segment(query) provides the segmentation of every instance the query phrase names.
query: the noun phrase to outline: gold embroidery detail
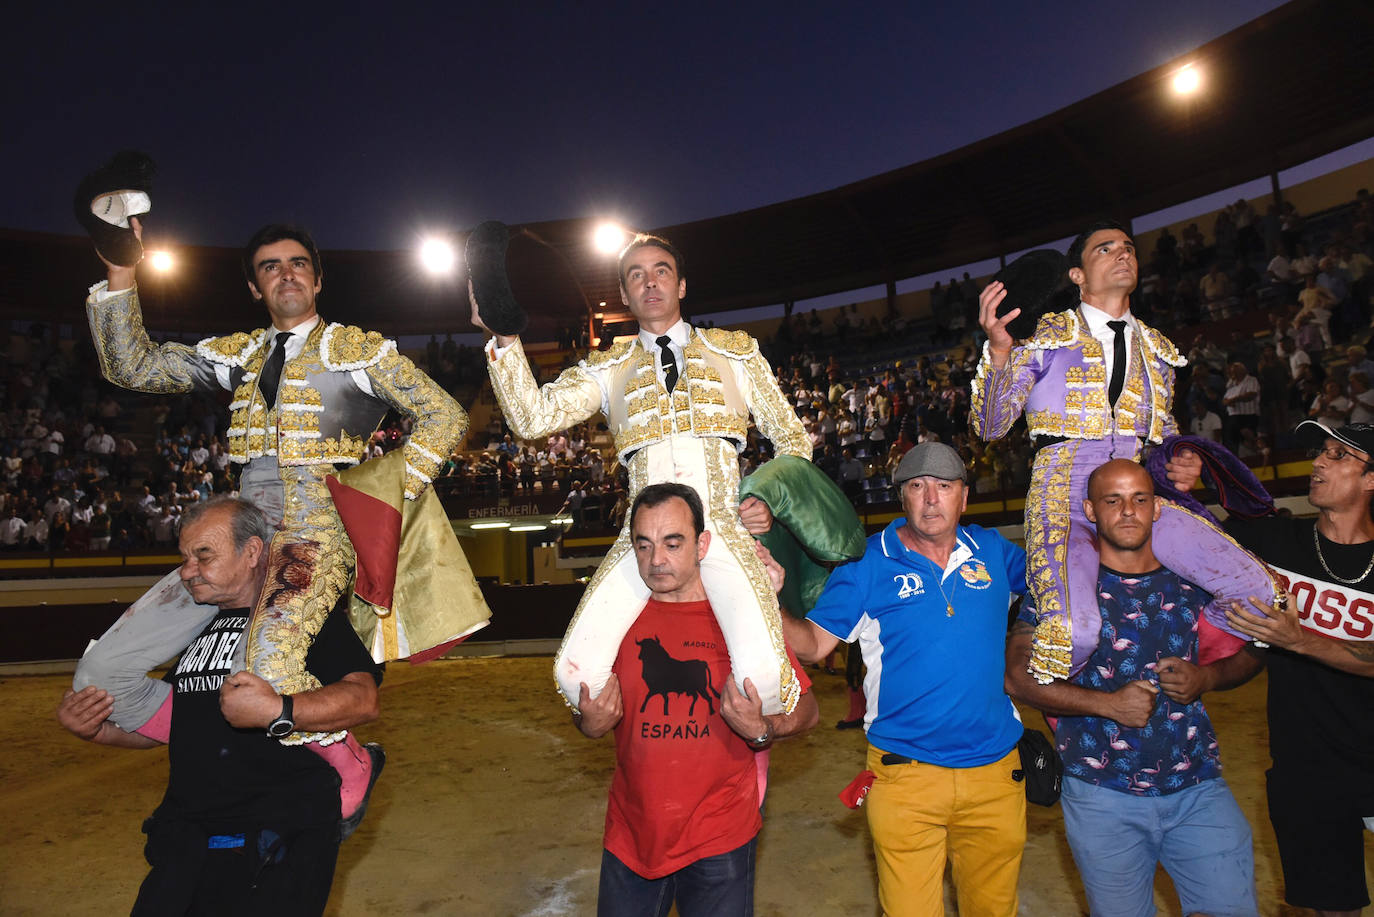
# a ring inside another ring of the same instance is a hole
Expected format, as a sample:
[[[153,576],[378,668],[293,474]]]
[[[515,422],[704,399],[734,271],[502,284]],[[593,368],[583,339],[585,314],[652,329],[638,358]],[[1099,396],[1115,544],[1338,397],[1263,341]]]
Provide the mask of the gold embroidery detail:
[[[282,436],[280,441],[278,460],[281,465],[300,465],[345,463],[355,464],[360,461],[367,448],[368,436],[352,436],[345,432],[338,437],[308,439]],[[313,418],[313,415],[291,415],[303,418]]]
[[[319,437],[319,416],[312,412],[294,412],[282,411],[279,415],[277,421],[277,430],[283,434],[294,432],[307,432]]]
[[[230,359],[239,357],[247,348],[256,344],[263,333],[263,329],[257,329],[250,333],[240,332],[220,337],[207,339],[201,343],[205,348]]]
[[[714,328],[696,329],[704,344],[710,349],[728,356],[747,357],[757,353],[757,343],[750,335],[743,331]]]
[[[704,362],[704,358],[699,357],[695,359],[689,359],[685,375],[688,380],[703,381],[722,383],[722,378],[718,370],[713,366]]]
[[[601,352],[590,356],[584,363],[566,369],[556,380],[541,387],[536,384],[523,349],[518,340],[498,360],[487,360],[492,387],[507,423],[521,439],[535,440],[582,422],[598,411],[602,401],[602,389],[586,368],[607,361],[599,359],[594,361],[591,356],[605,357]]]
[[[690,390],[690,401],[695,404],[710,404],[724,406],[726,401],[723,394],[717,389],[711,389],[701,385],[691,385]]]
[[[365,332],[356,326],[336,327],[330,337],[328,360],[336,365],[369,361],[375,359],[382,350],[387,341],[381,334],[375,331]]]
[[[738,466],[733,453],[725,449],[708,450],[705,455],[708,487],[709,514],[722,541],[747,576],[758,608],[764,617],[765,624],[779,668],[780,697],[785,714],[793,711],[801,695],[801,689],[785,649],[779,606],[765,570],[754,549],[754,542],[739,520],[735,505],[727,504],[726,494],[733,495],[736,500],[739,491]]]
[[[755,346],[753,355],[744,361],[745,368],[753,387],[752,407],[756,424],[762,434],[772,441],[776,454],[791,454],[810,460],[812,453],[812,444],[794,410],[782,394],[770,367]]]
[[[322,398],[320,392],[314,388],[293,386],[282,386],[278,392],[278,401],[283,409],[298,405],[322,407]]]
[[[590,351],[582,362],[588,367],[599,368],[618,363],[626,357],[634,346],[635,341],[621,341],[616,343],[609,349],[605,351]]]
[[[1067,580],[1063,553],[1070,527],[1071,475],[1079,443],[1070,442],[1041,449],[1036,457],[1025,507],[1025,544],[1027,552],[1027,580],[1040,620],[1032,646],[1030,671],[1042,685],[1054,677],[1066,677],[1045,674],[1057,670],[1056,655],[1060,647],[1056,642],[1042,647],[1037,641],[1046,621],[1058,620],[1071,650],[1071,625],[1067,605]],[[1050,556],[1051,545],[1056,552]]]
[[[632,418],[645,412],[656,410],[658,406],[658,396],[652,392],[648,392],[626,400],[626,415]]]
[[[1056,679],[1068,679],[1072,666],[1072,638],[1070,630],[1065,625],[1065,619],[1060,617],[1044,617],[1036,626],[1032,640],[1032,658],[1027,670],[1039,684],[1047,684]]]

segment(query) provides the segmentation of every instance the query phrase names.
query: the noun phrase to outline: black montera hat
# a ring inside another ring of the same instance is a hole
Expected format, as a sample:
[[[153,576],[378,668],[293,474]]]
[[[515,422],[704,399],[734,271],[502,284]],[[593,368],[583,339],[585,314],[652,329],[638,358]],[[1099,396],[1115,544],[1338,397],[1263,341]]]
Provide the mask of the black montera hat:
[[[1007,329],[1014,339],[1021,340],[1031,336],[1040,317],[1048,313],[1073,308],[1077,300],[1077,290],[1069,281],[1067,275],[1068,265],[1064,254],[1052,249],[1037,249],[1024,254],[1006,266],[994,276],[993,280],[1002,282],[1008,293],[997,309],[998,318],[1019,307],[1022,313],[1008,325]]]
[[[156,166],[147,154],[135,151],[121,151],[99,168],[83,177],[74,196],[73,209],[77,220],[89,233],[100,255],[110,263],[131,268],[143,258],[143,247],[129,223],[129,217],[140,217],[151,209],[150,191]]]
[[[527,327],[527,317],[511,290],[506,269],[506,257],[509,240],[509,231],[505,224],[498,221],[488,221],[479,225],[468,238],[465,257],[481,322],[492,332],[501,335],[518,335]]]

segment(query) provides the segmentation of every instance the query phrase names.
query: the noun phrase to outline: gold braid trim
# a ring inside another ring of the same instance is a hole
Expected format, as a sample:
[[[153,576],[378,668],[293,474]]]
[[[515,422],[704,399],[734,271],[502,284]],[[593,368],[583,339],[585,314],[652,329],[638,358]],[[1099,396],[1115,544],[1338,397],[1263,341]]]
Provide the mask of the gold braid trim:
[[[1070,675],[1072,659],[1072,638],[1070,629],[1065,625],[1065,619],[1057,616],[1045,616],[1037,623],[1032,640],[1032,655],[1028,671],[1038,684],[1048,684],[1057,679],[1067,679]]]
[[[1022,347],[1029,350],[1053,350],[1069,346],[1080,339],[1080,324],[1076,309],[1045,315],[1040,319],[1032,336],[1023,343]]]
[[[366,372],[375,394],[398,410],[414,418],[411,434],[403,449],[407,464],[405,497],[414,500],[437,474],[440,467],[462,438],[468,427],[468,415],[449,394],[415,366],[410,359],[395,352],[394,348],[381,354],[380,359],[367,367]]]
[[[758,353],[758,342],[744,331],[715,328],[703,328],[698,330],[701,341],[707,348],[722,355],[736,359],[748,358]]]
[[[267,337],[266,329],[256,329],[251,332],[238,332],[226,336],[204,339],[197,344],[195,349],[199,355],[215,363],[233,367],[243,367],[263,346]]]
[[[611,366],[623,361],[634,350],[635,341],[619,341],[606,351],[590,351],[581,363],[588,367],[598,369]]]
[[[754,541],[739,521],[735,506],[727,504],[726,494],[738,495],[738,472],[733,453],[725,448],[706,450],[706,467],[708,482],[708,517],[714,521],[721,540],[743,570],[752,588],[757,606],[763,615],[773,651],[779,666],[780,698],[784,713],[792,713],[801,695],[801,688],[785,648],[779,605],[765,569],[754,548]]]
[[[97,303],[93,296],[87,300],[88,319],[102,374],[111,383],[129,390],[160,394],[183,394],[199,389],[219,388],[211,382],[214,372],[204,365],[195,348],[179,343],[153,344],[143,324],[137,291],[135,287]]]
[[[341,592],[330,589],[332,577],[321,565],[328,566],[330,559],[322,556],[322,545],[317,542],[297,539],[287,533],[277,533],[269,548],[267,576],[249,627],[248,661],[251,671],[270,682],[280,694],[296,694],[319,689],[320,681],[303,667],[310,646]],[[282,739],[282,745],[296,745],[317,742],[326,745],[343,738],[345,731],[332,733],[296,732]]]
[[[396,353],[396,344],[375,331],[365,331],[355,326],[345,326],[332,322],[325,328],[320,341],[320,362],[329,371],[354,371],[367,368],[378,363],[388,355]]]
[[[603,581],[632,549],[630,541],[630,524],[628,515],[621,531],[589,582],[569,624],[555,659],[562,659],[567,648],[567,642],[574,631],[585,606]],[[632,458],[628,465],[629,487],[628,492],[632,500],[648,484],[647,455],[642,450]],[[565,706],[574,708],[574,701],[563,696]],[[561,687],[558,683],[555,670],[555,688],[562,697]]]
[[[1079,442],[1072,441],[1041,450],[1026,499],[1025,514],[1025,539],[1027,554],[1027,579],[1039,619],[1033,638],[1028,672],[1041,684],[1047,684],[1054,679],[1067,677],[1071,665],[1072,647],[1071,620],[1066,600],[1068,586],[1066,574],[1067,540],[1070,525],[1071,475]]]
[[[536,384],[521,344],[518,340],[496,360],[488,360],[488,367],[493,389],[506,421],[519,438],[527,440],[541,439],[553,433],[566,429],[591,417],[601,409],[602,397],[601,388],[585,367],[598,366],[611,361],[614,354],[627,355],[631,345],[627,342],[622,352],[619,345],[608,352],[589,355],[587,360],[564,371],[556,380],[541,387]]]
[[[750,407],[760,432],[772,442],[776,454],[797,456],[809,461],[812,456],[812,444],[799,418],[780,390],[775,375],[764,357],[759,353],[755,342],[751,354],[742,361],[753,389]]]

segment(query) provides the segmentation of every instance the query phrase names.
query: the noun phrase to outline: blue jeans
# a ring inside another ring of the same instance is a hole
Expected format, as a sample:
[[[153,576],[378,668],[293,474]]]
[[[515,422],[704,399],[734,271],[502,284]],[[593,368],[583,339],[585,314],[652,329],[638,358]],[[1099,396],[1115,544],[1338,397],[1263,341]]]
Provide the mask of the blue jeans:
[[[746,844],[734,850],[699,860],[675,872],[657,879],[647,879],[634,872],[608,851],[604,850],[600,876],[597,917],[667,917],[675,899],[680,917],[753,917],[754,870],[757,835]]]
[[[1184,914],[1202,913],[1216,917],[1257,917],[1252,838],[1250,828],[1223,778],[1215,778],[1166,796],[1140,797],[1103,788],[1066,776],[1061,797],[1068,840],[1083,881],[1093,917],[1154,917],[1153,888],[1156,865],[1163,865],[1176,887]]]

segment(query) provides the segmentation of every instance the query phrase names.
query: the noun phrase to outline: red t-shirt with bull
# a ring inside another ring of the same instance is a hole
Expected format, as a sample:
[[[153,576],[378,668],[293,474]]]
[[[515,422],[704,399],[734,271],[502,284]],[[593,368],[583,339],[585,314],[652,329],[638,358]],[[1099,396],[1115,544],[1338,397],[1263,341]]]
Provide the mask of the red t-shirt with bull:
[[[726,853],[747,843],[761,829],[759,768],[767,765],[720,716],[721,699],[731,670],[725,639],[708,602],[666,603],[651,599],[627,634],[613,668],[621,685],[624,714],[615,731],[617,762],[609,794],[604,847],[637,874],[650,879],[665,876],[703,858]],[[793,659],[804,691],[810,682]]]

